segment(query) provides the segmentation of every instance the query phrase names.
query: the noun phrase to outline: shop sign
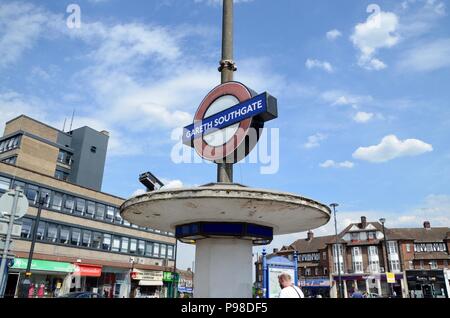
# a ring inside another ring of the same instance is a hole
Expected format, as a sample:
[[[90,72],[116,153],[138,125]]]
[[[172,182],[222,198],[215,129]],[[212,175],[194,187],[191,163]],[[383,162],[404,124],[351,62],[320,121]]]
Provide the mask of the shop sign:
[[[307,280],[300,280],[300,286],[303,287],[330,287],[330,283],[329,279],[309,279]]]
[[[396,281],[395,277],[395,273],[390,272],[386,272],[387,283],[395,283]]]
[[[135,269],[134,269],[131,274],[131,278],[137,280],[159,281],[163,281],[163,272],[161,271],[143,271]]]
[[[177,273],[168,272],[164,272],[163,275],[163,281],[168,282],[178,282],[179,280],[179,274]]]
[[[79,264],[75,264],[74,275],[76,276],[95,277],[100,277],[102,272],[102,268],[101,266],[91,265]]]
[[[75,268],[74,264],[63,262],[50,261],[42,260],[32,260],[31,265],[31,270],[47,271],[62,272],[70,273],[74,272]],[[14,269],[21,269],[25,270],[27,268],[27,264],[28,260],[21,258],[16,258],[12,267]]]

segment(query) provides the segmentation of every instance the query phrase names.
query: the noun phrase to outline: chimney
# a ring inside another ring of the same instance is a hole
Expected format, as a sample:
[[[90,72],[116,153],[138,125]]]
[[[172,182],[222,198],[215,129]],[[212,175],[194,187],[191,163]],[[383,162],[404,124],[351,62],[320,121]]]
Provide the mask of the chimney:
[[[366,228],[367,224],[367,220],[365,216],[361,216],[361,227],[362,229]]]
[[[278,253],[279,249],[278,248],[274,248],[273,251],[274,254]]]
[[[431,225],[429,221],[426,221],[423,223],[424,229],[430,230],[428,229],[431,229]]]
[[[308,230],[307,237],[307,241],[311,241],[314,237],[314,233],[310,230],[309,232]]]

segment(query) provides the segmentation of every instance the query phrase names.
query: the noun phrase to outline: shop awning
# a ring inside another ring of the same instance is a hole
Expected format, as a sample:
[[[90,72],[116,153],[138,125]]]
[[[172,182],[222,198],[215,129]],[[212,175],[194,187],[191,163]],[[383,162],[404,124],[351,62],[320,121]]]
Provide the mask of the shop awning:
[[[159,281],[151,280],[140,280],[139,282],[139,286],[163,286],[163,282],[158,280]]]

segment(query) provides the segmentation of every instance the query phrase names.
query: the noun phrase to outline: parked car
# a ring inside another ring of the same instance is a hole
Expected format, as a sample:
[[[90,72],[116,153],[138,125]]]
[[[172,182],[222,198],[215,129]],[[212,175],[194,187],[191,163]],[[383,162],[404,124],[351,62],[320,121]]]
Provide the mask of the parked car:
[[[103,296],[97,293],[87,292],[73,292],[61,296],[57,298],[104,298]]]

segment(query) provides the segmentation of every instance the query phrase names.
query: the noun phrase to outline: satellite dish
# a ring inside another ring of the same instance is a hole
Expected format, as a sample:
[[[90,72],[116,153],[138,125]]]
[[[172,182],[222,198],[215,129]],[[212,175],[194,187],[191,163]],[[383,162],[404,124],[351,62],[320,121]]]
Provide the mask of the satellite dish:
[[[16,190],[10,190],[3,194],[0,198],[0,217],[4,217],[10,215],[11,215],[13,206],[14,198]],[[22,218],[27,212],[29,206],[28,201],[23,192],[19,192],[18,202],[17,203],[17,207],[14,216],[17,219]]]

